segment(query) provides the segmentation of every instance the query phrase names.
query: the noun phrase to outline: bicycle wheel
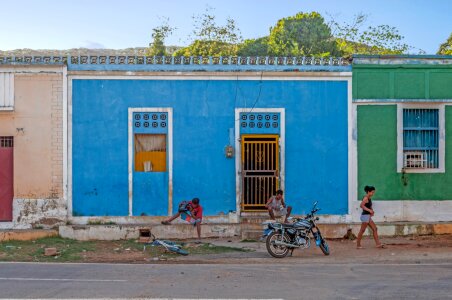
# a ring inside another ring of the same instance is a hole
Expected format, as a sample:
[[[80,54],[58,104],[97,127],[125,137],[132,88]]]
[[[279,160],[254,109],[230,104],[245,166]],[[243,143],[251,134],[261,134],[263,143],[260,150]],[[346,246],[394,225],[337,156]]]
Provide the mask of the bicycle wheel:
[[[189,252],[185,250],[178,247],[168,247],[168,251],[169,250],[173,252],[177,253],[181,255],[187,256],[189,253]]]

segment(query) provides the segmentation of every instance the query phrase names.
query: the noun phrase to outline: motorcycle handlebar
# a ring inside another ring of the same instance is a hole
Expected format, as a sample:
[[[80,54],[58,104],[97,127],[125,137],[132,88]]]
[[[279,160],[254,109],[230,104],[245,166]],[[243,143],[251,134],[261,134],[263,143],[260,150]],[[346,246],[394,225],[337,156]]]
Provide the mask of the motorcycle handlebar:
[[[320,208],[316,208],[312,210],[311,213],[307,214],[306,218],[312,218],[316,212],[317,212],[321,209]]]

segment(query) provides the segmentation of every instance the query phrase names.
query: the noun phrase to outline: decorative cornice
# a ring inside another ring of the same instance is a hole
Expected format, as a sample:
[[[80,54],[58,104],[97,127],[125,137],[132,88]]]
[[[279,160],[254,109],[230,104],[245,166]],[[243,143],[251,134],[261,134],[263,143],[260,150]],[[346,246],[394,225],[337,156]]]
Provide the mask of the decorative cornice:
[[[350,61],[342,58],[298,57],[236,57],[232,56],[212,57],[193,56],[189,57],[167,56],[128,56],[116,55],[112,56],[104,55],[96,55],[94,56],[82,55],[80,56],[0,56],[0,65],[52,65],[67,64],[69,70],[101,70],[105,71],[112,70],[160,70],[164,71],[177,70],[216,70],[220,71],[245,70],[270,71],[274,70],[279,71],[303,71],[307,70],[322,71],[342,70],[344,67],[350,67]]]
[[[452,66],[452,55],[353,55],[353,66],[362,65],[377,65],[381,66],[392,65],[447,65]]]
[[[188,57],[168,56],[77,56],[70,56],[70,64],[111,64],[118,64],[120,65],[129,64],[165,65],[278,65],[295,66],[299,65],[338,66],[349,65],[349,61],[339,58],[302,57],[248,57],[226,56],[215,57],[211,56],[192,56]]]
[[[67,63],[68,59],[66,56],[0,56],[0,65],[56,65],[61,65]]]

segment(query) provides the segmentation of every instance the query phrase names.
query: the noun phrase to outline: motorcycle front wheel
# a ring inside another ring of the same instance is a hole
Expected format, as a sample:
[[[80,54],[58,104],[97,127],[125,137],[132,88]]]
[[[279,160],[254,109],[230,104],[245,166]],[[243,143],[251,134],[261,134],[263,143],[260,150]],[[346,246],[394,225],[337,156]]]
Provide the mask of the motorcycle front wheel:
[[[275,245],[275,241],[282,241],[286,243],[290,243],[289,237],[286,235],[282,236],[280,232],[273,232],[267,237],[266,242],[266,247],[269,254],[276,258],[283,258],[287,256],[290,250],[287,246],[283,245]]]
[[[319,246],[321,250],[326,256],[330,254],[329,247],[325,239],[322,238],[321,242]]]

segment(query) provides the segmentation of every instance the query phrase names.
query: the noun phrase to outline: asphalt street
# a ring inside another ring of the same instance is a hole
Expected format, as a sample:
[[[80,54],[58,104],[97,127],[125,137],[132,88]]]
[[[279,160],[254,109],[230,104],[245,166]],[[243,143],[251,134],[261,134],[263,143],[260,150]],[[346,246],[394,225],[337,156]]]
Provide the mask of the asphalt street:
[[[384,299],[452,299],[452,263],[417,264],[305,264],[281,265],[277,264],[265,265],[250,264],[232,265],[160,264],[146,265],[106,264],[72,264],[24,263],[0,263],[0,298],[170,298],[251,299]]]

